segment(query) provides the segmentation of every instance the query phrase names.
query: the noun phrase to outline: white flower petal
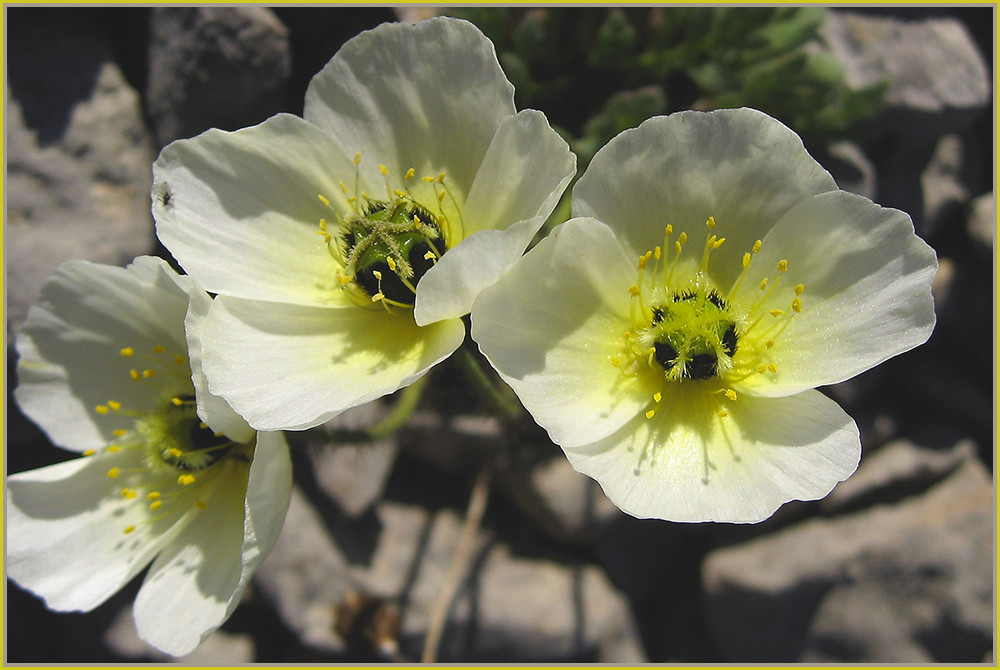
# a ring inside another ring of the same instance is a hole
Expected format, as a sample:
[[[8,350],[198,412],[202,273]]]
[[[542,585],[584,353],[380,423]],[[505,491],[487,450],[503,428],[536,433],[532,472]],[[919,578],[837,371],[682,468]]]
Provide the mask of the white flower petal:
[[[361,166],[369,182],[378,183],[376,165],[385,164],[393,174],[413,167],[419,176],[447,171],[449,182],[463,194],[468,193],[477,170],[502,118],[514,113],[513,89],[499,66],[492,43],[469,22],[443,17],[430,19],[413,26],[401,23],[381,25],[348,41],[310,84],[306,96],[304,118],[337,137],[351,154],[360,151],[365,159]]]
[[[546,429],[557,444],[582,444],[612,433],[641,411],[655,389],[644,382],[626,378],[611,362],[629,322],[630,297],[626,290],[635,278],[636,268],[607,226],[590,219],[574,219],[558,226],[477,299],[472,312],[472,335],[486,357],[515,392],[538,423]]]
[[[540,217],[538,228],[552,211],[575,173],[576,161],[567,144],[551,127],[543,114],[535,110],[524,110],[515,115],[504,118],[498,128],[469,193],[462,213],[464,237],[481,230],[502,230],[514,222]],[[521,251],[527,246],[530,236]]]
[[[746,523],[762,521],[788,500],[815,500],[827,495],[836,483],[853,474],[860,458],[860,439],[855,423],[838,405],[815,390],[781,398],[755,398],[743,396],[729,408],[729,416],[721,420],[709,404],[697,401],[697,395],[648,421],[642,415],[613,435],[590,445],[564,449],[575,469],[597,480],[611,500],[622,510],[634,516],[684,522],[716,521]]]
[[[10,476],[7,481],[7,573],[16,583],[42,597],[50,608],[62,611],[78,610],[89,611],[106,600],[142,570],[171,538],[175,516],[148,524],[144,506],[133,504],[116,493],[120,485],[106,474],[114,465],[123,470],[142,467],[141,454],[129,449],[115,456],[85,457]],[[131,524],[138,529],[128,535],[123,531]]]
[[[779,369],[776,375],[753,375],[744,382],[744,388],[764,395],[788,395],[808,388],[840,382],[927,341],[934,326],[935,316],[930,284],[937,267],[935,252],[914,234],[910,218],[903,212],[881,207],[860,196],[841,191],[814,196],[787,213],[764,240],[760,254],[754,260],[746,283],[754,287],[761,276],[778,274],[773,270],[780,259],[787,258],[790,267],[780,280],[786,286],[783,294],[790,305],[793,285],[803,283],[802,306],[769,353]],[[790,309],[786,304],[774,304],[776,308]]]
[[[253,426],[260,430],[294,430],[315,426],[347,409],[387,394],[416,380],[457,348],[464,338],[464,324],[458,319],[444,321],[420,328],[405,310],[392,315],[375,308],[330,309],[240,300],[221,296],[216,298],[202,331],[203,366],[212,392],[220,395]]]
[[[830,175],[805,151],[797,135],[775,119],[750,108],[707,112],[684,112],[649,119],[636,128],[619,134],[596,154],[573,190],[573,216],[591,216],[611,226],[622,238],[622,242],[635,256],[663,243],[663,228],[668,224],[690,236],[689,246],[698,257],[706,236],[705,220],[714,217],[727,244],[714,252],[713,270],[725,285],[741,271],[739,259],[789,208],[809,196],[838,188]]]
[[[125,403],[127,409],[141,411],[151,407],[165,390],[177,392],[190,386],[186,365],[174,366],[172,358],[187,354],[182,325],[189,295],[177,284],[176,275],[160,260],[140,258],[126,269],[75,260],[62,265],[44,285],[18,335],[18,387],[13,392],[23,412],[42,427],[56,445],[78,451],[103,446],[112,440],[112,431],[121,427],[122,419],[113,413],[99,415],[94,408],[111,400]],[[120,349],[131,346],[141,357],[147,357],[157,345],[166,347],[165,372],[176,375],[172,380],[162,373],[155,385],[134,381],[129,374],[130,369],[157,367],[147,359],[139,361],[121,356]]]
[[[172,193],[167,203],[161,195],[152,202],[158,236],[189,275],[207,291],[255,299],[319,305],[339,304],[342,292],[335,290],[337,265],[318,230],[321,218],[334,219],[334,213],[319,200],[319,194],[329,199],[337,211],[349,210],[338,180],[351,178],[355,172],[352,156],[348,156],[334,138],[297,117],[281,113],[259,125],[232,132],[210,130],[192,139],[176,141],[165,148],[154,165],[154,193]]]

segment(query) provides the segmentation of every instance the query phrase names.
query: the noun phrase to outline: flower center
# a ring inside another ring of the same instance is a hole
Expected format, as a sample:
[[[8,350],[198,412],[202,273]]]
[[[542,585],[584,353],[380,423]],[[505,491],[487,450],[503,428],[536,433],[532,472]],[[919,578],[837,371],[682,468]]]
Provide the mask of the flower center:
[[[712,252],[723,245],[726,239],[708,234],[699,264],[682,262],[688,237],[683,231],[673,240],[673,226],[667,225],[663,247],[658,246],[639,257],[637,282],[627,289],[631,297],[630,328],[625,332],[620,351],[611,357],[611,363],[627,376],[644,377],[654,373],[660,381],[645,415],[648,420],[679,390],[675,385],[696,383],[712,401],[719,418],[728,416],[727,404],[738,401],[736,391],[730,386],[756,374],[775,375],[779,372],[771,354],[793,316],[802,310],[802,284],[793,287],[790,309],[773,309],[781,278],[788,268],[787,260],[779,261],[774,281],[764,278],[755,289],[743,287],[753,258],[759,252],[763,243],[758,239],[742,257],[742,270],[729,290],[724,292],[717,286],[709,269]],[[717,223],[710,217],[705,225],[711,231]]]
[[[386,178],[384,199],[373,198],[358,188],[359,176],[356,170],[353,194],[342,181],[340,185],[350,211],[346,213],[337,211],[326,196],[319,195],[320,202],[333,210],[339,226],[339,232],[331,232],[325,219],[320,220],[318,233],[323,236],[331,255],[340,267],[337,277],[339,285],[359,307],[378,303],[390,313],[395,308],[413,309],[417,286],[422,277],[451,245],[461,239],[462,225],[460,208],[445,183],[445,173],[423,178],[410,185],[415,173],[411,167],[403,177],[403,188],[395,188],[388,182],[389,170],[383,165],[379,165],[380,172]],[[458,229],[453,228],[448,212],[458,221]],[[360,166],[361,153],[355,155],[355,165]]]
[[[224,435],[215,433],[198,418],[187,358],[180,355],[169,354],[164,346],[155,346],[149,356],[129,347],[120,350],[121,356],[133,362],[144,361],[145,369],[131,368],[127,373],[133,382],[146,387],[137,389],[136,397],[154,398],[152,404],[141,409],[132,409],[116,399],[95,407],[97,415],[113,415],[122,419],[121,427],[112,431],[115,441],[98,452],[90,449],[83,455],[106,459],[108,466],[107,477],[123,484],[116,492],[125,503],[136,502],[146,506],[145,523],[125,526],[126,535],[164,519],[207,508],[212,497],[221,491],[210,482],[217,479],[226,463],[249,463],[253,453],[253,444],[236,444]],[[186,389],[176,395],[176,389]]]

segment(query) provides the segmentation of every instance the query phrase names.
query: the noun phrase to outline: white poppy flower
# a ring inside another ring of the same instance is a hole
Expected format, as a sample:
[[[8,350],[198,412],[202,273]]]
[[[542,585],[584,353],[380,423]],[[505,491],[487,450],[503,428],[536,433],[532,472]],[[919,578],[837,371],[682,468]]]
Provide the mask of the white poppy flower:
[[[217,296],[204,329],[205,370],[211,387],[257,429],[303,429],[320,424],[344,410],[392,392],[416,380],[461,345],[465,332],[461,317],[469,311],[476,295],[521,256],[575,173],[575,157],[539,111],[515,111],[512,88],[500,68],[492,45],[473,25],[457,19],[435,18],[416,25],[386,24],[349,40],[308,86],[303,119],[282,113],[259,125],[234,132],[213,131],[166,146],[154,166],[154,212],[158,236],[191,277]]]
[[[596,479],[613,502],[631,515],[681,521],[757,522],[789,500],[818,500],[854,471],[860,458],[859,432],[853,420],[814,387],[841,382],[927,340],[935,321],[929,284],[937,266],[934,252],[915,235],[908,215],[838,189],[833,180],[805,151],[798,137],[781,123],[753,109],[660,116],[618,136],[598,153],[574,190],[574,219],[560,226],[478,299],[472,313],[472,334],[485,355],[579,471]]]
[[[14,394],[23,412],[45,430],[54,444],[82,455],[78,458],[10,476],[7,481],[7,573],[16,583],[42,597],[52,610],[89,611],[106,600],[152,562],[133,606],[139,637],[169,654],[183,655],[191,651],[230,616],[253,572],[271,549],[284,520],[291,489],[291,465],[285,440],[280,433],[255,433],[221,399],[208,395],[199,363],[199,328],[212,300],[186,277],[176,275],[161,259],[140,256],[127,269],[74,260],[65,264],[46,282],[17,337],[19,383]]]

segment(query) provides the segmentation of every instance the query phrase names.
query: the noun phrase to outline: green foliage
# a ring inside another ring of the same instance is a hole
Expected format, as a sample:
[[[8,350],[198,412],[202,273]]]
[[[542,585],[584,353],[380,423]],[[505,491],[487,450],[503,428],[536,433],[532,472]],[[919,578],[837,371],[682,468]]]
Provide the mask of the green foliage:
[[[710,109],[745,106],[755,107],[781,120],[801,134],[807,143],[822,143],[851,136],[881,107],[886,85],[853,90],[845,85],[839,63],[813,46],[827,10],[821,7],[677,7],[559,8],[451,8],[448,13],[473,21],[495,44],[501,64],[515,86],[518,106],[542,109],[570,141],[585,166],[595,150],[619,132],[653,115],[685,109]]]

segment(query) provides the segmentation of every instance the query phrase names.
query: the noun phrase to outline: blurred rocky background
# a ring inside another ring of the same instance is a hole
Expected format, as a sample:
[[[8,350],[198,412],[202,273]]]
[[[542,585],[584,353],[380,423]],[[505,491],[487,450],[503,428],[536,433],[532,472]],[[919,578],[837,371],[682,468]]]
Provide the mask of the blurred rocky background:
[[[751,526],[678,524],[629,518],[607,502],[594,482],[577,474],[538,428],[504,431],[470,396],[458,369],[447,363],[434,370],[428,393],[404,430],[389,438],[365,441],[356,433],[392,409],[394,397],[347,413],[330,426],[294,436],[297,484],[283,534],[232,618],[184,663],[417,661],[459,537],[472,483],[485,463],[491,463],[490,498],[449,612],[438,657],[443,662],[654,662],[993,663],[995,535],[994,495],[995,301],[994,8],[674,7],[648,8],[443,8],[476,22],[494,42],[521,107],[541,108],[579,154],[581,168],[610,137],[654,114],[740,105],[756,106],[792,126],[843,187],[906,211],[941,260],[934,288],[939,323],[929,343],[828,391],[859,423],[865,450],[860,469],[822,502],[787,504],[766,522]],[[429,8],[179,7],[6,8],[6,199],[7,473],[67,458],[18,413],[9,393],[16,380],[12,338],[43,281],[60,262],[76,257],[120,265],[157,248],[149,212],[150,166],[162,145],[213,127],[236,130],[282,111],[301,113],[306,84],[349,37],[385,21],[418,19],[439,12]],[[50,614],[39,600],[7,582],[5,660],[22,663],[171,661],[136,638],[128,611],[138,583],[88,614]]]

